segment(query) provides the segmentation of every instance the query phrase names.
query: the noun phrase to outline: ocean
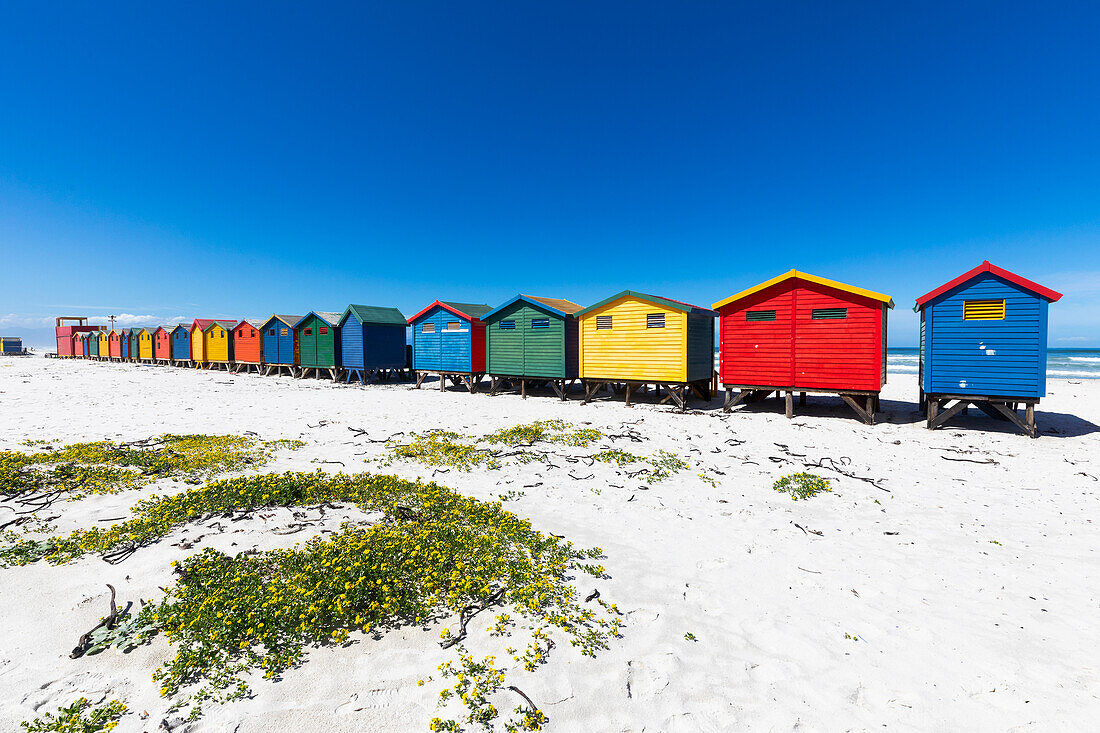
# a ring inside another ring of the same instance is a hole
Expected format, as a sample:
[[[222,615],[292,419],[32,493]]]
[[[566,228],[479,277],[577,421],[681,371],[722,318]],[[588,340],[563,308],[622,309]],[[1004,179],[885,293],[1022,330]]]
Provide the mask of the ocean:
[[[1047,364],[1047,377],[1054,379],[1100,379],[1100,349],[1048,349]],[[918,374],[919,348],[887,348],[887,365],[889,374]]]
[[[1100,379],[1100,349],[1048,349],[1047,366],[1048,379]],[[919,348],[888,348],[887,353],[888,374],[893,375],[918,374]]]

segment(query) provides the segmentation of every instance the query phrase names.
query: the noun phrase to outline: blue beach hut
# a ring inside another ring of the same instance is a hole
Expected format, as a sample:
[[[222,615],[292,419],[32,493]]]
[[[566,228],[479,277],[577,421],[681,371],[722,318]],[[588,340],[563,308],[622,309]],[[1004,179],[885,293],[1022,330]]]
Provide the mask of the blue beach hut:
[[[1061,294],[986,262],[917,299],[914,310],[920,315],[920,357],[919,380],[922,404],[927,408],[927,428],[935,429],[972,404],[993,417],[1010,421],[1031,437],[1037,437],[1033,408],[1045,394],[1048,304],[1061,299]],[[1023,421],[1016,413],[1020,405],[1026,406]]]
[[[490,305],[447,302],[437,300],[409,319],[408,323],[412,326],[412,368],[417,374],[416,388],[420,386],[429,373],[439,374],[441,392],[448,378],[456,384],[464,384],[471,393],[475,391],[486,371],[486,328],[480,317],[493,310]]]
[[[180,366],[186,366],[191,364],[191,334],[189,325],[179,324],[169,330],[171,360],[173,365]]]
[[[292,377],[294,368],[297,363],[298,343],[294,326],[302,317],[298,315],[285,315],[273,314],[262,326],[263,333],[262,342],[262,364],[264,368],[264,375],[279,374],[284,368]]]
[[[364,385],[378,372],[387,379],[394,370],[403,370],[406,365],[406,336],[407,320],[397,308],[359,305],[349,305],[337,323],[340,343],[340,365],[346,372],[346,383],[354,376]]]

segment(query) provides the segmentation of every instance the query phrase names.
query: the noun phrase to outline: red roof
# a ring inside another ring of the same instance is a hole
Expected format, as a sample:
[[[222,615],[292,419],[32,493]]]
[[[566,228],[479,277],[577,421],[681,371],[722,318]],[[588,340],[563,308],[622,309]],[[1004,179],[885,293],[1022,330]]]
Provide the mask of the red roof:
[[[480,317],[463,312],[444,301],[436,300],[425,308],[407,319],[407,323],[411,324],[434,307],[439,306],[454,314],[471,321],[478,321]]]
[[[983,273],[990,273],[1019,286],[1051,302],[1055,302],[1061,298],[1062,294],[1044,287],[1011,272],[993,265],[987,260],[980,265],[921,297],[916,300],[916,305],[920,306],[956,287],[965,283]]]
[[[217,319],[202,319],[196,318],[193,322],[191,327],[192,331],[197,325],[201,332],[206,329],[210,324],[214,323]]]

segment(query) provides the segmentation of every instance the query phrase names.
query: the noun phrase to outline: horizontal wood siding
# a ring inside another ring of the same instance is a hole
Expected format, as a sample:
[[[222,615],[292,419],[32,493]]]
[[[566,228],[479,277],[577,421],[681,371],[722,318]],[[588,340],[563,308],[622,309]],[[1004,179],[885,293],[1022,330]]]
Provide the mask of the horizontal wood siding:
[[[562,317],[537,308],[528,304],[523,310],[524,354],[524,375],[529,377],[550,378],[565,378],[565,325]],[[534,319],[546,319],[547,328],[533,328]]]
[[[332,368],[337,366],[338,351],[337,346],[337,328],[328,324],[316,315],[310,315],[297,327],[298,349],[298,364],[303,367],[324,368]],[[324,334],[320,333],[320,328],[326,328],[328,332]],[[310,334],[305,333],[307,329],[311,330]]]
[[[417,370],[428,371],[438,371],[443,368],[441,327],[442,323],[441,308],[437,306],[415,320],[412,324],[413,368]],[[431,333],[423,333],[423,327],[425,323],[431,323],[433,329]]]
[[[470,321],[446,310],[440,309],[440,319],[437,328],[441,333],[442,367],[443,371],[467,372],[472,370],[472,341],[474,335]],[[458,330],[447,331],[447,324],[456,322],[459,324]],[[484,341],[482,339],[482,362],[484,362]],[[480,335],[484,338],[484,329]]]
[[[169,331],[158,329],[154,334],[154,358],[159,359],[167,360],[171,359],[171,340]]]
[[[794,356],[794,388],[822,389],[879,390],[882,384],[880,367],[882,314],[883,304],[879,301],[807,281],[797,280],[798,288],[795,293]],[[812,311],[822,309],[846,309],[846,317],[815,320]]]
[[[715,317],[698,314],[688,314],[687,319],[687,381],[693,381],[707,379],[711,379],[714,369],[714,335]]]
[[[791,281],[786,281],[733,302],[720,309],[721,331],[720,356],[720,381],[724,384],[738,384],[772,386],[789,386],[793,381],[793,355],[792,340],[794,295]],[[775,310],[775,320],[747,320],[747,313],[749,311]]]
[[[1046,322],[1046,300],[990,273],[984,273],[925,304],[926,329],[925,376],[928,392],[1042,398],[1045,390]],[[1005,302],[1005,320],[963,320],[963,302],[967,300],[1004,298]]]
[[[232,340],[227,330],[221,326],[215,325],[210,328],[204,334],[204,349],[207,361],[216,362],[228,362],[231,358],[231,349],[230,347]]]
[[[262,345],[263,363],[273,365],[292,366],[297,364],[296,333],[294,328],[280,320],[273,318],[265,324]]]
[[[144,359],[152,360],[154,356],[154,350],[153,335],[147,331],[143,331],[137,335],[138,343],[138,349],[137,358]]]
[[[364,369],[400,369],[406,367],[406,326],[400,325],[366,324],[364,328]]]
[[[341,346],[341,365],[346,368],[357,369],[364,369],[364,326],[353,317],[348,317],[344,322],[339,334]]]
[[[171,334],[171,339],[172,359],[179,361],[186,361],[191,359],[190,333],[187,329],[181,328],[173,330]]]
[[[263,328],[258,328],[247,322],[237,326],[232,334],[233,361],[240,363],[257,364],[261,363],[263,352],[262,346],[263,342]]]
[[[205,356],[204,339],[201,330],[193,326],[190,332],[191,354],[192,361],[199,362],[205,362]]]
[[[686,318],[683,312],[669,309],[631,297],[625,297],[585,314],[580,319],[580,370],[582,378],[659,382],[681,382],[686,380]],[[647,314],[665,312],[665,328],[646,328]],[[598,316],[612,316],[612,329],[596,329]]]
[[[524,301],[518,301],[494,316],[491,322],[486,323],[487,341],[488,373],[496,375],[524,376],[524,351],[525,335],[524,318],[529,308]],[[514,321],[514,328],[508,329],[501,328],[501,324],[507,321]]]

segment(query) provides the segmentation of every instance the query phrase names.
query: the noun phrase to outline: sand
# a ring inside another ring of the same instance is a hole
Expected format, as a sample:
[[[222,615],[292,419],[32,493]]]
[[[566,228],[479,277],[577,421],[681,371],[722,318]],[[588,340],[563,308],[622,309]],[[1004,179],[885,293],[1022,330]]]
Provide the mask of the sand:
[[[541,529],[605,551],[608,579],[580,578],[582,595],[595,589],[627,614],[623,637],[592,660],[561,644],[534,674],[518,669],[511,678],[550,716],[549,731],[874,730],[1087,730],[1100,714],[1098,504],[1100,464],[1100,381],[1053,381],[1036,414],[1043,437],[1032,440],[978,413],[929,432],[916,408],[915,377],[899,375],[885,388],[878,425],[865,427],[836,399],[816,398],[790,421],[775,400],[724,415],[718,402],[684,414],[659,405],[474,395],[397,385],[357,386],[149,366],[27,358],[0,362],[0,449],[18,449],[21,440],[137,439],[166,432],[256,433],[265,438],[302,438],[307,447],[281,456],[267,470],[341,469],[370,469],[362,460],[384,455],[379,439],[404,431],[444,428],[475,434],[551,417],[640,438],[605,438],[597,444],[649,455],[663,448],[690,460],[692,468],[652,487],[602,464],[508,465],[497,471],[441,472],[409,462],[385,469],[402,476],[431,478],[481,500],[522,491],[505,505]],[[182,528],[116,566],[90,556],[60,568],[44,564],[0,570],[0,731],[79,698],[124,700],[135,714],[125,716],[118,731],[215,731],[423,731],[436,711],[438,684],[415,685],[451,654],[438,648],[437,633],[414,629],[315,650],[278,682],[257,681],[252,698],[209,709],[201,721],[188,725],[160,698],[150,673],[172,653],[163,638],[124,655],[116,650],[70,660],[77,638],[107,612],[107,582],[118,588],[120,602],[158,598],[171,581],[170,562],[208,546],[227,551],[288,546],[361,514],[349,507],[308,531],[285,537],[272,532],[295,521],[290,510],[277,510],[218,531],[209,520]],[[184,484],[165,481],[142,490],[54,505],[47,512],[61,533],[124,516],[141,497],[181,490]],[[834,480],[834,492],[797,503],[771,489],[775,479],[826,459],[811,471]],[[475,623],[467,645],[476,654],[493,643]],[[501,697],[501,709],[520,704],[517,697]]]

